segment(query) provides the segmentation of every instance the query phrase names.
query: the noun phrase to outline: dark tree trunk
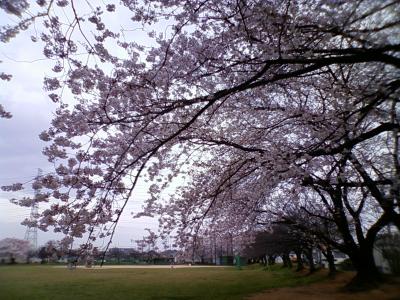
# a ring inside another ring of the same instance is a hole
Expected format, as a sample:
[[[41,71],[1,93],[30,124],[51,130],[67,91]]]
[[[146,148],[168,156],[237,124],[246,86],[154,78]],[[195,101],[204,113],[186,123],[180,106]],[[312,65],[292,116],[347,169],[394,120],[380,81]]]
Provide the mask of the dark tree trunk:
[[[331,248],[328,246],[325,254],[323,251],[323,253],[326,258],[328,262],[329,272],[328,276],[333,278],[334,277],[335,277],[337,271],[336,268],[334,260],[334,257]]]
[[[269,255],[268,257],[268,261],[270,266],[274,265],[276,262],[276,256],[272,255]]]
[[[359,251],[354,255],[353,254],[350,258],[356,270],[356,275],[347,286],[348,289],[355,291],[369,289],[373,288],[379,285],[382,280],[381,275],[376,267],[373,255],[373,247],[368,245],[365,247],[361,247]]]
[[[263,265],[264,267],[268,267],[268,259],[266,255],[265,256],[264,255],[262,259]]]
[[[370,228],[367,233],[365,239],[361,240],[356,250],[348,254],[357,272],[356,276],[352,280],[347,287],[351,290],[358,290],[369,289],[377,286],[382,281],[382,277],[377,268],[374,261],[373,252],[373,247],[376,236],[379,231],[385,226],[390,223],[392,216],[391,212],[385,212]]]
[[[292,268],[292,264],[290,259],[289,254],[286,253],[282,255],[283,265],[283,267]]]
[[[306,249],[305,252],[308,262],[309,266],[309,272],[311,273],[315,272],[316,268],[315,267],[312,250],[312,248],[308,248],[310,249]]]
[[[304,269],[304,266],[301,254],[301,250],[299,249],[300,250],[296,250],[295,252],[297,260],[297,266],[296,271],[300,271]]]
[[[288,267],[291,269],[293,267],[292,262],[288,254]]]
[[[283,267],[288,267],[288,263],[287,259],[285,255],[283,255],[281,256],[283,263]]]

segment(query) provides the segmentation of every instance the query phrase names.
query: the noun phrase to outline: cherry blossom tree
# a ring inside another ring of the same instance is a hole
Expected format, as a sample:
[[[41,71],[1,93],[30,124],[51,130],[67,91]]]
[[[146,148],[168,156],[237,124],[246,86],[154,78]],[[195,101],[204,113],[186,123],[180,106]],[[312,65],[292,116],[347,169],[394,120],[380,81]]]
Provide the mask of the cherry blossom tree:
[[[0,118],[10,118],[12,117],[11,113],[6,111],[2,105],[0,103]]]
[[[284,267],[292,267],[292,263],[289,254],[293,251],[296,253],[299,269],[303,268],[301,256],[302,240],[297,236],[291,232],[289,226],[285,225],[274,225],[270,231],[260,231],[255,234],[254,242],[249,245],[245,251],[248,258],[259,259],[266,266],[275,264],[275,258],[279,256],[281,257],[284,265]]]
[[[29,242],[25,240],[21,240],[13,238],[6,238],[2,240],[0,240],[0,257],[3,259],[1,260],[5,259],[9,260],[10,263],[21,262],[21,261],[26,262],[27,256],[29,251],[31,247]]]
[[[35,181],[34,188],[42,191],[35,198],[14,200],[21,205],[29,205],[34,201],[51,202],[51,208],[43,212],[37,226],[44,231],[50,227],[69,236],[64,242],[87,235],[89,242],[108,235],[111,242],[115,228],[128,201],[134,201],[138,180],[152,181],[149,199],[141,215],[160,215],[162,236],[175,231],[182,245],[202,228],[210,226],[240,231],[254,227],[263,210],[280,207],[287,185],[293,188],[292,194],[301,193],[304,184],[321,189],[321,199],[315,202],[316,207],[327,196],[341,208],[341,217],[335,223],[342,234],[347,230],[338,225],[350,215],[359,219],[354,203],[346,204],[346,197],[365,203],[363,191],[370,204],[378,209],[377,218],[371,221],[373,231],[392,221],[399,227],[399,108],[398,103],[399,75],[399,2],[364,0],[355,2],[317,1],[219,1],[215,0],[167,1],[121,1],[122,6],[111,3],[81,6],[75,1],[37,1],[35,8],[26,1],[1,1],[1,8],[19,18],[18,25],[2,27],[0,40],[6,42],[39,20],[43,20],[43,31],[32,36],[32,42],[42,41],[44,56],[54,61],[53,76],[44,79],[44,85],[52,101],[60,103],[51,126],[39,136],[50,144],[42,151],[55,166],[55,173],[42,176]],[[120,10],[128,10],[133,24],[140,24],[155,45],[150,47],[126,38],[128,30],[117,31],[109,19]],[[170,200],[159,197],[161,191],[185,175],[185,183]],[[66,99],[62,92],[67,89],[74,99]],[[20,184],[3,189],[17,190]]]

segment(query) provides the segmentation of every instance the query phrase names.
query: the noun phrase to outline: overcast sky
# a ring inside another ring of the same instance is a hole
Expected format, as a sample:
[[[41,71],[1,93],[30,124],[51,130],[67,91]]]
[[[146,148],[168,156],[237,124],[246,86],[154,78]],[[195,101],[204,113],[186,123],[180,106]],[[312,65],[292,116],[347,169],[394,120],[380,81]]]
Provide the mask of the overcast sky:
[[[56,105],[51,102],[43,88],[43,78],[53,65],[49,61],[43,58],[41,45],[32,43],[29,38],[32,33],[29,29],[7,44],[0,43],[0,72],[10,73],[14,76],[10,82],[0,80],[0,102],[6,110],[12,112],[13,118],[9,119],[0,118],[0,186],[18,182],[29,182],[36,176],[38,168],[42,169],[44,173],[53,171],[52,166],[41,153],[45,143],[38,138],[39,133],[48,128]],[[137,198],[129,203],[119,224],[113,244],[120,247],[128,247],[133,246],[132,240],[140,239],[144,233],[144,228],[156,228],[156,221],[149,219],[132,220],[129,213],[138,211],[147,195],[145,186],[140,186],[136,193]],[[0,191],[0,239],[11,237],[23,239],[26,228],[19,224],[24,218],[29,217],[30,208],[22,208],[10,203],[9,199],[13,197],[17,198],[25,194],[32,195],[32,189],[28,183],[25,190],[20,193],[8,193]],[[38,244],[44,244],[47,240],[61,238],[50,232],[45,233],[38,231]],[[0,25],[16,19],[0,12]]]

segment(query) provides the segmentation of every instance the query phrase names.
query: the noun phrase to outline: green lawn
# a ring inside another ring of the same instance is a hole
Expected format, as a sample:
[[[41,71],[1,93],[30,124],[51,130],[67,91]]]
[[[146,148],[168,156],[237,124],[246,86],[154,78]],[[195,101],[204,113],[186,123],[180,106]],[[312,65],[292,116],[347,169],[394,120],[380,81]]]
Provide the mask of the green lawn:
[[[239,270],[232,267],[222,268],[153,269],[107,269],[103,270],[93,269],[87,270],[83,269],[69,270],[65,268],[55,268],[51,266],[4,266],[0,267],[0,300],[17,299],[37,299],[43,300],[48,299],[55,300],[59,299],[72,300],[86,299],[107,300],[116,299],[120,300],[127,299],[161,299],[242,299],[249,295],[266,289],[285,286],[292,286],[310,283],[321,279],[322,275],[304,276],[298,276],[295,272],[277,267],[271,271],[266,271],[258,267],[249,267]]]

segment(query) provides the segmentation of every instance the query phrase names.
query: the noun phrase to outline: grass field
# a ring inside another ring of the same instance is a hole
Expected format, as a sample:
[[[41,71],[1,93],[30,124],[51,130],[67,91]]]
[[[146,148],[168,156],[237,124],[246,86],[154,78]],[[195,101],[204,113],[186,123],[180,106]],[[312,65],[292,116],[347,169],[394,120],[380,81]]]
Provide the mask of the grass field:
[[[159,299],[171,300],[186,299],[243,299],[247,296],[270,288],[302,285],[321,280],[321,275],[301,276],[292,271],[277,267],[271,271],[266,271],[258,267],[249,267],[239,270],[232,267],[222,268],[143,269],[83,269],[69,270],[65,268],[57,268],[50,266],[4,266],[0,267],[0,300],[17,299],[41,300],[50,299],[54,300],[63,299],[68,300],[91,299],[99,300],[104,299],[110,300],[137,299],[143,300],[148,299],[154,300]]]

